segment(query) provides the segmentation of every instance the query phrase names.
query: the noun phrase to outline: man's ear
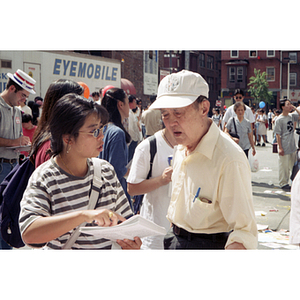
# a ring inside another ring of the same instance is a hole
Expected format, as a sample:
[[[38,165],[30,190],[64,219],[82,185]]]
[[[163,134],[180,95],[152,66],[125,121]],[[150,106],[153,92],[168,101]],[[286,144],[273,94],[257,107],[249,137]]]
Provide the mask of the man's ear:
[[[206,115],[209,113],[210,106],[210,102],[206,99],[204,100],[203,100],[201,104],[202,104],[202,106],[203,114]]]
[[[9,90],[11,92],[15,92],[16,88],[14,85],[10,85]]]

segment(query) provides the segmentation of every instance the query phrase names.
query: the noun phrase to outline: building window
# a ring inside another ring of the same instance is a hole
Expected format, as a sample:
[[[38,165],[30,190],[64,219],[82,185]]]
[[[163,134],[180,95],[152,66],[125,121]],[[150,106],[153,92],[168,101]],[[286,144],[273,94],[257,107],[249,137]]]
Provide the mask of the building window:
[[[1,60],[1,68],[7,68],[11,69],[12,67],[12,61],[10,60]]]
[[[207,80],[207,82],[209,86],[209,90],[212,91],[214,90],[214,78],[212,77],[208,77]]]
[[[210,56],[208,56],[207,59],[207,68],[209,69],[213,69],[214,65],[214,57]]]
[[[201,53],[199,55],[199,63],[200,67],[205,67],[205,54]]]
[[[235,80],[235,68],[234,67],[230,67],[229,70],[229,82],[233,82],[234,84]]]
[[[273,67],[267,67],[266,70],[266,75],[267,73],[266,77],[267,81],[275,81],[275,68]]]
[[[290,73],[290,86],[296,86],[297,84],[297,73]]]
[[[238,51],[237,50],[233,50],[229,52],[232,52],[230,54],[231,58],[238,58]]]
[[[255,58],[256,56],[257,58],[257,51],[255,50],[250,50],[249,53],[249,57]]]
[[[289,53],[290,63],[292,64],[296,64],[297,62],[297,53],[293,52],[295,53]]]
[[[275,57],[275,51],[273,50],[268,50],[267,53],[267,57]]]
[[[243,67],[237,67],[237,82],[243,82]]]

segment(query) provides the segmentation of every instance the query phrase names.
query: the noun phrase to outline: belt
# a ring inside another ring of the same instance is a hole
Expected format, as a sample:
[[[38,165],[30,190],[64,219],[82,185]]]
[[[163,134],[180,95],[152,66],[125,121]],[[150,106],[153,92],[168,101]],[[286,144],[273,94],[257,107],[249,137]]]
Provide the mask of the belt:
[[[13,158],[15,159],[12,159],[0,158],[1,163],[8,163],[13,164],[17,162],[17,159]]]
[[[229,236],[230,232],[225,232],[209,234],[199,233],[193,233],[189,232],[184,229],[179,227],[174,224],[173,225],[173,231],[175,235],[185,238],[189,240],[196,239],[206,239],[210,240],[219,241],[227,240],[228,236]]]

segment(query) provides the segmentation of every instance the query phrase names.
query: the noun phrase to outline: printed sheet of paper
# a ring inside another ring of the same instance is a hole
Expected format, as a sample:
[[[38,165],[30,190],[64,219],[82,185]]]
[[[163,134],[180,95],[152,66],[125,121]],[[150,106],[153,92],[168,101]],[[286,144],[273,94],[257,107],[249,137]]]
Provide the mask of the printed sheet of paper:
[[[110,227],[90,226],[82,227],[79,231],[86,234],[93,235],[99,237],[108,239],[114,241],[118,239],[122,240],[125,239],[129,239],[133,240],[135,236],[142,238],[147,236],[166,235],[166,229],[144,218],[139,215],[136,215],[121,223],[115,226]]]

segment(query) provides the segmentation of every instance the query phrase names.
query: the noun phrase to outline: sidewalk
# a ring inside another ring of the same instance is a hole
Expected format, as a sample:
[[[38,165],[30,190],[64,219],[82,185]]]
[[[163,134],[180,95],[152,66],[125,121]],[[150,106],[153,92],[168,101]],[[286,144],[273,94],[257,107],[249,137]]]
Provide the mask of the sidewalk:
[[[268,143],[263,147],[256,146],[257,157],[259,162],[259,171],[254,173],[252,171],[252,179],[253,199],[257,223],[260,228],[266,227],[267,231],[259,231],[258,249],[262,249],[266,250],[275,249],[283,250],[290,249],[298,249],[298,246],[288,245],[290,209],[291,204],[290,197],[290,193],[279,188],[278,181],[278,154],[272,153],[273,147],[271,143],[273,139],[273,130],[268,130]]]

